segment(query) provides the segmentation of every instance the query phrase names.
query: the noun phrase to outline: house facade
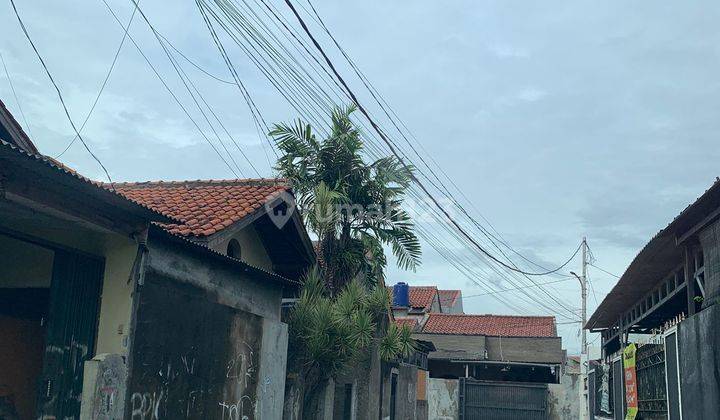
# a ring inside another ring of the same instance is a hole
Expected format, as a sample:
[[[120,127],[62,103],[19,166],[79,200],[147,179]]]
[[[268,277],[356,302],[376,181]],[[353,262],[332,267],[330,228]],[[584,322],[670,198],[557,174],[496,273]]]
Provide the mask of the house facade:
[[[423,406],[428,418],[527,418],[570,419],[578,413],[579,380],[576,374],[568,373],[567,365],[571,365],[562,349],[562,340],[558,337],[554,316],[513,316],[464,314],[461,291],[455,290],[443,290],[433,286],[409,286],[404,283],[398,283],[392,287],[393,314],[395,323],[410,328],[416,341],[429,344],[427,352],[426,369],[418,371],[415,389],[419,390],[417,407]]]
[[[297,290],[299,275],[314,257],[299,219],[276,225],[270,215],[288,213],[283,195],[292,193],[280,180],[106,185],[90,180],[50,158],[40,155],[3,105],[0,114],[0,364],[0,417],[8,419],[42,418],[122,419],[185,418],[210,419],[281,418],[284,393],[287,327],[280,319],[281,300]]]
[[[715,419],[720,409],[720,382],[717,368],[720,364],[720,342],[717,337],[720,326],[720,235],[720,181],[716,181],[707,191],[650,240],[635,258],[586,324],[588,330],[601,333],[603,357],[590,374],[590,407],[593,415],[622,419],[628,411],[625,395],[630,385],[625,381],[623,371],[629,363],[623,361],[623,354],[632,356],[636,378],[638,417],[659,416],[668,419]]]

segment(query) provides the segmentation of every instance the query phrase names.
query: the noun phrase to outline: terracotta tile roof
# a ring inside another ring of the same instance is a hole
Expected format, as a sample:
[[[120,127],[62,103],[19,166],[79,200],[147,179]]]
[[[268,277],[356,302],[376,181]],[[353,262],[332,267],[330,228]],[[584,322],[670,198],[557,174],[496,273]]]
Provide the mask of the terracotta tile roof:
[[[412,331],[415,331],[419,324],[418,323],[417,319],[410,317],[396,317],[394,320],[395,324],[396,324],[400,327],[404,326],[408,326]]]
[[[461,290],[438,290],[440,302],[441,302],[441,306],[446,306],[444,305],[452,306],[457,300],[461,295]]]
[[[418,309],[430,310],[433,300],[438,291],[436,286],[409,286],[409,299],[410,307]],[[389,286],[389,290],[391,301],[393,296],[393,288]]]
[[[203,237],[212,235],[221,230],[262,209],[265,203],[282,192],[291,190],[288,184],[284,179],[238,179],[236,180],[208,180],[165,182],[115,183],[113,188],[126,197],[146,205],[151,208],[180,220],[183,224],[164,225],[169,232],[185,236]]]
[[[513,337],[556,337],[555,318],[550,316],[516,316],[494,315],[467,315],[431,313],[428,318],[423,328],[422,333],[435,334],[479,335]]]

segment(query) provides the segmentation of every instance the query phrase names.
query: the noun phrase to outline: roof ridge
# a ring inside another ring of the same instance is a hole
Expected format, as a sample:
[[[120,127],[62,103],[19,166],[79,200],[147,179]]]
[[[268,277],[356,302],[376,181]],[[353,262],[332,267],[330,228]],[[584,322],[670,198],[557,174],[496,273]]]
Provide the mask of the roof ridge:
[[[223,185],[267,185],[290,186],[290,181],[286,178],[237,178],[235,179],[218,179],[176,180],[166,181],[162,180],[130,182],[115,182],[111,184],[115,187],[126,188],[141,188],[164,187],[170,188],[187,186],[194,187],[199,187]],[[109,185],[108,183],[103,183]]]
[[[555,316],[547,315],[521,315],[487,314],[459,314],[443,313],[433,312],[428,314],[431,316],[441,316],[464,317],[492,317],[515,318],[520,318],[543,319],[555,319]]]

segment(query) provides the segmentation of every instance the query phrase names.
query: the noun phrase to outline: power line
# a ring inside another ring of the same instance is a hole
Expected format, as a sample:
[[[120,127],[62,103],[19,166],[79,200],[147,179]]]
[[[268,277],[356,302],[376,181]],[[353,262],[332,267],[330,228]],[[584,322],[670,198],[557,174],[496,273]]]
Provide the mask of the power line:
[[[133,9],[131,16],[123,32],[123,35],[114,55],[113,59],[104,79],[92,105],[79,130],[81,133],[91,116],[104,90],[113,71],[128,34],[129,29],[132,23],[136,13],[136,9]],[[61,158],[71,147],[79,137],[77,134],[69,143],[62,152],[55,157],[57,159]]]
[[[310,0],[306,0],[314,15],[310,14],[300,2],[300,5],[323,29],[333,42],[377,103],[384,112],[388,119],[403,138],[411,149],[442,187],[438,187],[430,178],[426,177],[431,184],[440,191],[444,191],[445,197],[450,199],[461,211],[490,241],[503,255],[507,260],[511,261],[494,241],[497,241],[509,249],[524,260],[541,269],[548,271],[549,270],[531,260],[513,248],[505,241],[501,239],[492,225],[463,193],[436,161],[429,154],[429,158],[449,182],[478,213],[481,217],[499,236],[494,235],[475,220],[452,194],[435,172],[413,145],[395,121],[396,118],[408,133],[423,150],[427,154],[422,145],[398,116],[392,108],[349,56],[330,31]],[[517,268],[517,264],[512,265]]]
[[[483,247],[462,228],[459,224],[439,202],[437,199],[417,177],[412,172],[410,167],[398,152],[394,144],[390,141],[382,130],[359,101],[354,93],[336,69],[334,65],[307,26],[305,22],[299,14],[293,4],[291,0],[285,0],[285,2],[291,10],[307,35],[323,57],[329,67],[359,110],[369,122],[373,128],[390,149],[393,154],[405,169],[411,172],[411,177],[426,195],[444,215],[447,220],[480,251],[487,257],[493,261],[509,270],[530,276],[541,276],[551,274],[559,271],[571,262],[580,249],[580,245],[570,259],[556,269],[538,273],[534,273],[519,269],[508,264],[493,255]]]
[[[14,0],[10,0],[14,13],[18,21],[25,36],[26,37],[55,89],[62,107],[69,122],[76,134],[87,151],[103,170],[111,185],[112,185],[112,180],[108,171],[96,155],[91,150],[76,127],[63,98],[61,91],[54,79],[41,55],[35,45],[26,27],[17,10]]]
[[[472,263],[468,264],[467,256],[461,256],[460,262],[458,263],[457,255],[450,255],[445,251],[443,251],[445,241],[440,240],[436,241],[431,241],[428,236],[429,232],[428,231],[426,236],[418,224],[418,233],[440,254],[449,262],[470,280],[479,284],[478,281],[482,276],[487,276],[487,272],[482,275],[475,273],[471,267]],[[311,101],[319,101],[318,95],[308,96],[302,92],[307,92],[306,88],[302,88],[294,90],[296,97],[292,99],[283,91],[284,87],[274,83],[274,85],[280,92],[300,114],[307,114],[314,111],[309,110],[313,108],[299,108],[295,105],[300,101],[310,100]],[[260,43],[268,43],[269,41],[260,37],[257,30],[245,27],[250,24],[248,21],[242,20],[236,11],[227,10],[228,5],[224,3],[223,10],[230,20],[230,16],[234,16],[235,24],[240,24],[245,25],[243,29],[252,35],[252,42]],[[279,50],[270,49],[260,44],[260,49],[252,48],[256,55],[262,51],[275,57],[271,61],[280,65],[280,68],[284,68],[292,70],[292,67],[289,67],[289,61],[284,61],[281,62],[277,60],[285,60],[282,56],[276,54],[283,50],[288,56],[292,56],[281,44]],[[458,233],[454,233],[447,223],[443,223],[443,218],[435,208],[427,207],[431,215],[439,222],[438,226],[443,229],[447,230],[447,233],[454,237]],[[489,264],[486,266],[495,271],[498,276],[514,286],[518,286],[521,287],[521,285],[511,278],[507,278],[504,271],[499,271],[497,266],[494,264]],[[272,81],[273,76],[268,71],[263,69],[263,67],[258,60],[253,57],[253,53],[247,48],[242,48],[250,58],[261,70],[265,76]],[[380,156],[387,156],[386,152],[382,152],[371,142],[367,142],[368,149]],[[289,80],[295,80],[300,83],[308,83],[304,78],[298,79],[299,73],[294,72],[286,77]],[[221,22],[219,21],[220,17],[213,13],[213,17],[218,20],[221,25],[236,42],[239,42],[239,39],[229,32],[230,28]],[[546,304],[534,296],[527,294],[528,299],[534,300],[537,305],[543,306]],[[302,43],[299,37],[292,34],[292,30],[287,24],[283,24],[283,27],[293,35],[293,37],[298,43]],[[318,85],[316,89],[320,93],[324,94],[332,103],[333,101],[327,95],[322,87]],[[306,60],[313,69],[314,67],[313,62],[314,62],[321,66],[321,65],[317,59],[313,58],[314,61]],[[243,15],[245,16],[258,16],[250,10]],[[466,244],[467,248],[472,251],[476,251],[476,248],[470,244]],[[412,196],[415,189],[411,187],[407,194]],[[571,313],[573,317],[577,317],[573,309],[568,309],[569,313]],[[491,290],[494,288],[487,283],[482,287],[486,287]],[[426,207],[425,200],[419,200],[419,203]],[[461,243],[464,243],[467,239],[458,237]],[[281,18],[275,13],[270,13],[277,19]],[[482,260],[487,257],[482,256],[478,251],[478,256]],[[267,31],[267,27],[262,24],[259,20],[258,23],[264,27]],[[557,310],[548,308],[553,314]],[[367,130],[368,134],[373,135],[373,131]],[[312,82],[317,84],[313,78],[308,74],[312,81]],[[265,2],[263,2],[268,9],[269,5]],[[251,42],[246,36],[246,42]],[[309,53],[308,49],[304,47],[303,49]],[[509,306],[510,302],[506,300],[506,304]],[[297,61],[293,59],[294,62],[299,65]],[[323,69],[323,70],[327,75],[329,73]],[[337,86],[337,82],[333,79],[333,81]],[[318,126],[322,130],[323,125]],[[277,41],[277,38],[270,36]],[[328,105],[324,105],[325,110]],[[244,1],[242,2],[249,7]],[[291,41],[290,45],[294,45]],[[361,125],[365,125],[361,121]],[[301,99],[298,99],[298,95]],[[496,295],[491,295],[494,296],[500,296]],[[298,76],[293,76],[294,74]]]
[[[191,115],[185,106],[180,100],[161,75],[141,48],[130,34],[128,34],[128,38],[132,43],[161,83],[186,116],[191,122],[203,138],[210,146],[226,166],[234,173],[233,169],[225,159],[214,144],[210,140],[199,125]],[[122,27],[123,25],[115,12],[106,0],[101,0],[104,4],[117,23]]]
[[[236,85],[240,91],[247,104],[257,128],[261,131],[263,126],[265,129],[264,133],[269,132],[269,127],[265,121],[255,103],[240,78],[237,70],[229,59],[227,53],[209,19],[204,8],[199,0],[196,0],[196,4],[210,33],[212,38],[232,76],[233,76]],[[273,147],[266,134],[265,137],[270,145],[271,149],[275,153],[277,158],[277,153]],[[266,154],[269,163],[269,159]]]
[[[10,74],[8,70],[2,53],[0,53],[0,62],[1,60],[10,87],[13,95],[16,102],[21,115],[25,124],[25,128],[32,139],[32,135],[30,131],[30,127],[27,119],[16,91],[12,82]]]
[[[383,105],[383,101],[388,107],[397,119],[397,114],[391,109],[387,103],[367,79],[344,50],[326,26],[310,1],[308,0],[308,3],[313,10],[316,20],[323,28],[327,34],[333,41],[358,76],[369,91],[378,104],[383,110],[398,131],[421,160],[434,176],[437,181],[441,184],[446,192],[457,206],[461,209],[466,216],[473,222],[498,250],[506,258],[511,261],[509,258],[495,242],[493,239],[497,240],[497,237],[487,231],[469,215],[458,201],[451,197],[451,193],[449,191],[442,183],[442,182],[423,158],[416,150],[402,131],[397,125]],[[507,243],[500,240],[500,242],[524,259],[532,263],[531,261],[510,247]],[[551,295],[541,288],[552,300],[554,300],[562,306],[564,305]],[[431,179],[427,178],[432,185],[439,190],[442,190]],[[440,167],[440,171],[452,182],[444,171]],[[533,283],[532,279],[525,277]],[[403,125],[407,131],[407,126]],[[512,265],[517,268],[517,264]],[[301,5],[306,12],[308,11]],[[537,263],[533,265],[539,266]],[[456,189],[458,189],[455,184]]]
[[[587,264],[599,270],[604,273],[614,277],[616,278],[620,278],[621,277],[600,267],[592,263]]]
[[[540,283],[536,285],[529,285],[518,287],[502,289],[489,292],[482,293],[463,296],[462,299],[484,296],[501,293],[533,288],[556,283],[565,282],[570,281],[569,277],[557,280]],[[449,302],[455,299],[439,299],[442,301],[446,301]]]

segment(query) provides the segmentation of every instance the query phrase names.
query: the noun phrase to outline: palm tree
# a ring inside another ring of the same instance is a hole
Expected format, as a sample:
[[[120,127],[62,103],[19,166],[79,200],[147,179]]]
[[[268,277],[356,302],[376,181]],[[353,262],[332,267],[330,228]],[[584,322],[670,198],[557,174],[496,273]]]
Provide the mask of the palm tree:
[[[316,418],[318,408],[320,391],[330,378],[336,379],[339,375],[354,366],[367,365],[373,347],[377,346],[381,358],[386,361],[409,356],[416,349],[408,326],[398,327],[391,323],[382,337],[377,336],[378,327],[387,321],[389,294],[385,287],[376,287],[371,291],[356,279],[350,282],[334,298],[328,295],[322,271],[316,266],[306,274],[300,297],[289,317],[289,368],[302,381],[302,418]]]
[[[318,261],[323,269],[330,294],[335,295],[351,280],[362,274],[369,285],[382,283],[384,269],[387,263],[382,246],[389,246],[400,268],[414,270],[420,263],[420,245],[409,214],[402,208],[405,192],[412,180],[412,169],[405,166],[393,157],[381,158],[369,164],[363,159],[363,144],[359,131],[350,118],[356,107],[335,108],[331,114],[332,127],[329,136],[322,140],[318,140],[310,125],[298,120],[293,124],[277,124],[270,133],[283,154],[276,165],[279,172],[292,183],[299,207],[309,227],[318,237]]]

